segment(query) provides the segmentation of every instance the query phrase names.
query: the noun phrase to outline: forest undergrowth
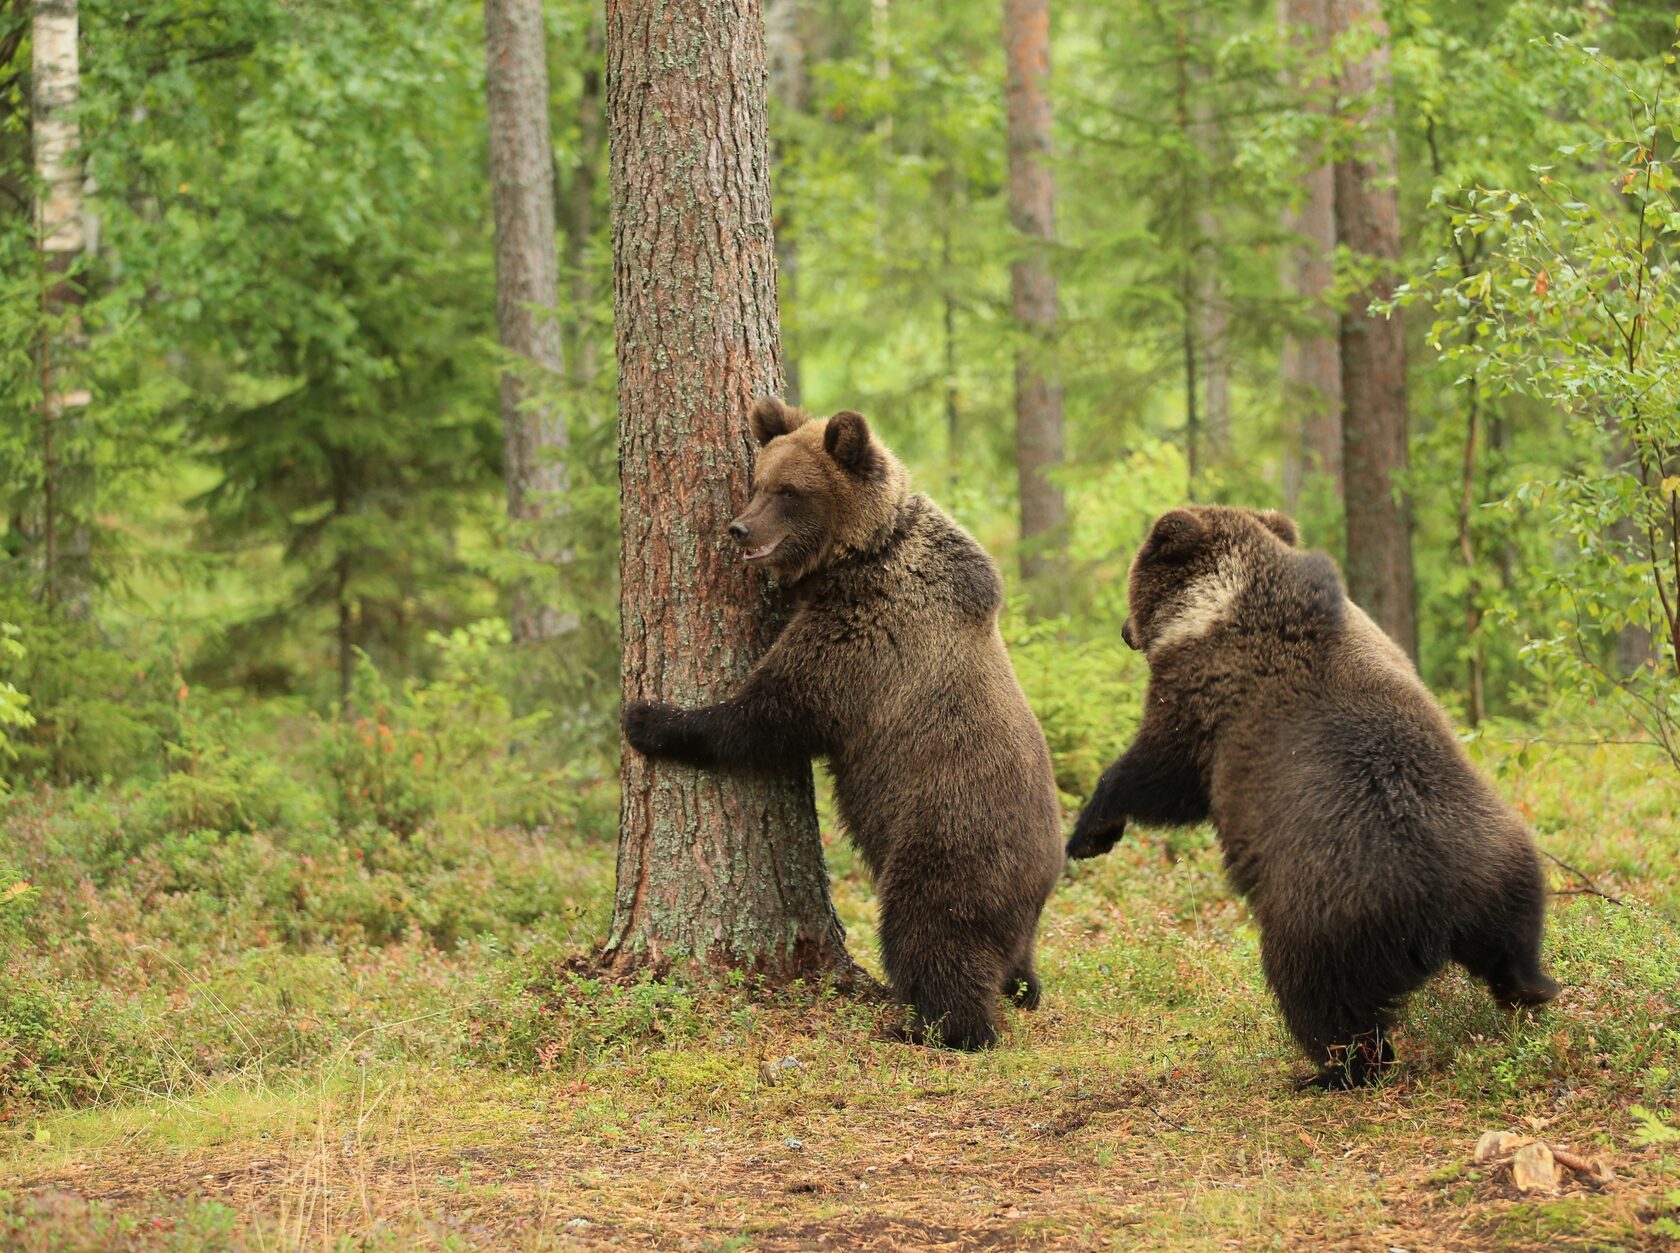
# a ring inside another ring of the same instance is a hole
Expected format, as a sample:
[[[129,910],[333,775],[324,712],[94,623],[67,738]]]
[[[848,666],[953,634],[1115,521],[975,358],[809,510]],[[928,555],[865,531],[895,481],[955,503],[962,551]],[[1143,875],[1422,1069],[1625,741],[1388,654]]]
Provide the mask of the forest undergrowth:
[[[1657,1248],[1680,1237],[1680,849],[1674,789],[1644,746],[1589,748],[1484,733],[1472,747],[1538,832],[1554,892],[1546,954],[1566,994],[1544,1013],[1507,1015],[1458,972],[1434,980],[1405,1011],[1399,1073],[1369,1093],[1306,1096],[1290,1086],[1303,1069],[1262,984],[1255,928],[1224,882],[1211,834],[1135,833],[1108,859],[1073,870],[1050,902],[1042,942],[1045,1006],[1008,1015],[1000,1047],[968,1057],[893,1042],[894,1006],[813,986],[770,992],[737,975],[709,984],[592,979],[586,961],[607,928],[613,876],[611,783],[574,779],[568,826],[536,829],[497,811],[495,770],[395,778],[394,758],[423,773],[410,704],[393,697],[383,720],[294,730],[288,760],[317,763],[307,776],[256,750],[207,758],[154,784],[32,792],[9,802],[1,881],[0,1244],[21,1250],[731,1248]],[[1611,1179],[1564,1171],[1557,1192],[1521,1192],[1504,1164],[1472,1160],[1486,1131],[1526,1135],[1609,1168]],[[877,974],[869,880],[830,817],[824,839],[852,952]],[[346,814],[344,787],[370,808]]]

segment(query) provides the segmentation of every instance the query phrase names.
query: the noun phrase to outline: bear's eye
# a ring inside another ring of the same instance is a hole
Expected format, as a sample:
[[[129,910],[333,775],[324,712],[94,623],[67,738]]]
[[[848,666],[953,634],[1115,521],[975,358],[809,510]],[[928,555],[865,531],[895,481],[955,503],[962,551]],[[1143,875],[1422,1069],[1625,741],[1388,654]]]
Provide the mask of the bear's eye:
[[[792,499],[798,498],[800,493],[796,488],[789,486],[781,486],[776,489],[776,495],[780,497]]]

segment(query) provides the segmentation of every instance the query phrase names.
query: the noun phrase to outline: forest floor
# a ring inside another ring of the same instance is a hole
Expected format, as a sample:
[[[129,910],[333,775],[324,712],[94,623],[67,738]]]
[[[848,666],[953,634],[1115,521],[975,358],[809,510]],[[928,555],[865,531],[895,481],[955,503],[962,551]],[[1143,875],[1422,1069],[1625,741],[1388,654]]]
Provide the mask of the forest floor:
[[[1556,868],[1547,960],[1567,992],[1543,1014],[1506,1015],[1456,970],[1412,998],[1397,1045],[1405,1063],[1377,1089],[1353,1094],[1301,1094],[1290,1083],[1307,1068],[1282,1031],[1258,971],[1257,935],[1221,879],[1216,849],[1199,833],[1175,851],[1147,832],[1072,874],[1049,906],[1041,951],[1046,1003],[1036,1014],[1009,1010],[1003,1044],[976,1057],[910,1047],[883,1038],[891,1007],[817,992],[604,984],[565,973],[566,951],[605,926],[613,854],[599,841],[530,863],[530,873],[572,875],[577,922],[548,945],[463,946],[454,956],[417,958],[411,942],[351,954],[310,951],[304,975],[278,964],[257,978],[245,954],[205,955],[149,1016],[154,1048],[183,1060],[168,1082],[66,1107],[12,1102],[0,1124],[0,1247],[17,1250],[524,1249],[1176,1249],[1341,1248],[1379,1250],[1657,1248],[1680,1244],[1680,794],[1648,756],[1597,764],[1550,752],[1524,766],[1503,762],[1501,786],[1534,821],[1541,844],[1576,870]],[[1609,1182],[1566,1171],[1556,1192],[1520,1192],[1506,1167],[1472,1160],[1484,1131],[1520,1132],[1609,1165]],[[853,855],[832,840],[836,893],[856,954],[873,964],[872,897]],[[188,1001],[209,1005],[239,1046],[213,1066],[192,1037]],[[410,991],[401,1015],[368,991],[387,977]],[[326,1002],[300,1008],[308,978],[326,987]],[[456,978],[437,963],[474,967],[473,979]]]

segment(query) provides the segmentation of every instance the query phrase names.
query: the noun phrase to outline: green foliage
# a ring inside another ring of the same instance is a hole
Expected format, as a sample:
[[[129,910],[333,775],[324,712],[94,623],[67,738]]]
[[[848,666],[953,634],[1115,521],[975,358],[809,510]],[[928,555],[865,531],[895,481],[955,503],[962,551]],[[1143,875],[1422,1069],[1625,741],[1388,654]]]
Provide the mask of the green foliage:
[[[505,1019],[497,1023],[469,1022],[466,1043],[486,1061],[524,1071],[533,1069],[544,1072],[570,1068],[580,1062],[594,1062],[617,1051],[654,1044],[681,1046],[699,1036],[703,1025],[695,990],[678,983],[643,977],[627,985],[615,985],[561,968],[525,975]]]
[[[201,716],[191,704],[185,684],[180,689],[179,741],[165,744],[168,772],[145,792],[148,811],[139,828],[143,834],[178,832],[249,832],[263,829],[306,828],[319,821],[311,795],[273,755],[254,746],[249,725],[228,709]]]
[[[0,771],[12,780],[45,779],[60,783],[106,777],[125,777],[155,766],[162,738],[173,714],[166,690],[167,661],[157,641],[138,636],[120,644],[107,639],[93,623],[56,615],[0,580],[0,615],[9,620],[27,647],[9,653],[8,686],[28,702],[27,722],[10,722],[9,751],[0,757]]]
[[[574,792],[578,772],[533,764],[527,751],[548,716],[545,711],[516,717],[500,668],[509,636],[505,622],[487,621],[428,639],[437,654],[436,675],[429,680],[410,679],[395,689],[365,655],[360,654],[347,706],[319,728],[316,749],[323,774],[330,781],[333,810],[342,829],[374,825],[407,837],[442,812],[466,821],[547,823],[560,813],[575,817]]]
[[[1634,1142],[1642,1146],[1680,1144],[1680,1130],[1669,1125],[1662,1116],[1636,1104],[1628,1110],[1637,1125],[1634,1135]]]
[[[4,670],[0,670],[0,756],[15,760],[18,754],[10,738],[14,729],[24,729],[34,726],[35,719],[28,709],[29,697],[17,689],[7,674],[13,668],[12,664],[6,664]],[[26,655],[25,647],[18,638],[21,630],[13,623],[0,621],[0,663],[14,663]],[[0,777],[0,792],[7,787],[6,781]]]
[[[1631,714],[1680,766],[1680,517],[1675,507],[1680,478],[1680,301],[1671,258],[1680,240],[1680,188],[1669,152],[1680,116],[1665,67],[1643,61],[1613,62],[1603,53],[1558,34],[1551,55],[1574,70],[1596,99],[1616,102],[1613,108],[1575,125],[1573,141],[1557,148],[1529,178],[1507,189],[1469,187],[1447,203],[1454,240],[1483,258],[1474,268],[1439,260],[1432,343],[1489,394],[1522,396],[1564,415],[1572,451],[1560,467],[1522,479],[1502,505],[1537,516],[1551,542],[1545,565],[1531,574],[1549,612],[1527,651],[1534,664],[1593,697],[1608,689],[1624,695]],[[1642,657],[1618,656],[1617,641],[1637,640]]]
[[[1060,790],[1075,801],[1090,794],[1101,772],[1124,746],[1127,729],[1135,725],[1141,709],[1142,664],[1120,641],[1117,625],[1108,640],[1079,641],[1072,622],[1065,618],[1033,620],[1017,611],[1006,621],[1006,638],[1015,670],[1047,737]]]
[[[14,868],[0,859],[0,941],[8,945],[15,944],[22,936],[24,921],[31,907],[31,899],[35,892],[34,887]]]

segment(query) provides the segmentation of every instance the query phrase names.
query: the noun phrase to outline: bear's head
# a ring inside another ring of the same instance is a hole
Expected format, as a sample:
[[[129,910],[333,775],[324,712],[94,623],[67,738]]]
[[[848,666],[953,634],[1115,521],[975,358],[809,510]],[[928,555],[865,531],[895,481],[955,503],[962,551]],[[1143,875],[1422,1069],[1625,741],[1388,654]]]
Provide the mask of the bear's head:
[[[760,447],[754,471],[752,498],[727,529],[741,546],[747,561],[769,567],[787,582],[795,582],[849,554],[873,551],[887,541],[908,490],[908,474],[895,456],[876,440],[862,415],[848,410],[819,420],[770,396],[757,402],[751,414],[751,430]]]
[[[1121,631],[1126,645],[1151,655],[1168,645],[1200,637],[1231,616],[1239,596],[1259,579],[1270,581],[1289,563],[1287,556],[1299,541],[1295,522],[1278,512],[1210,505],[1178,508],[1159,517],[1132,562],[1128,584],[1128,617]]]

